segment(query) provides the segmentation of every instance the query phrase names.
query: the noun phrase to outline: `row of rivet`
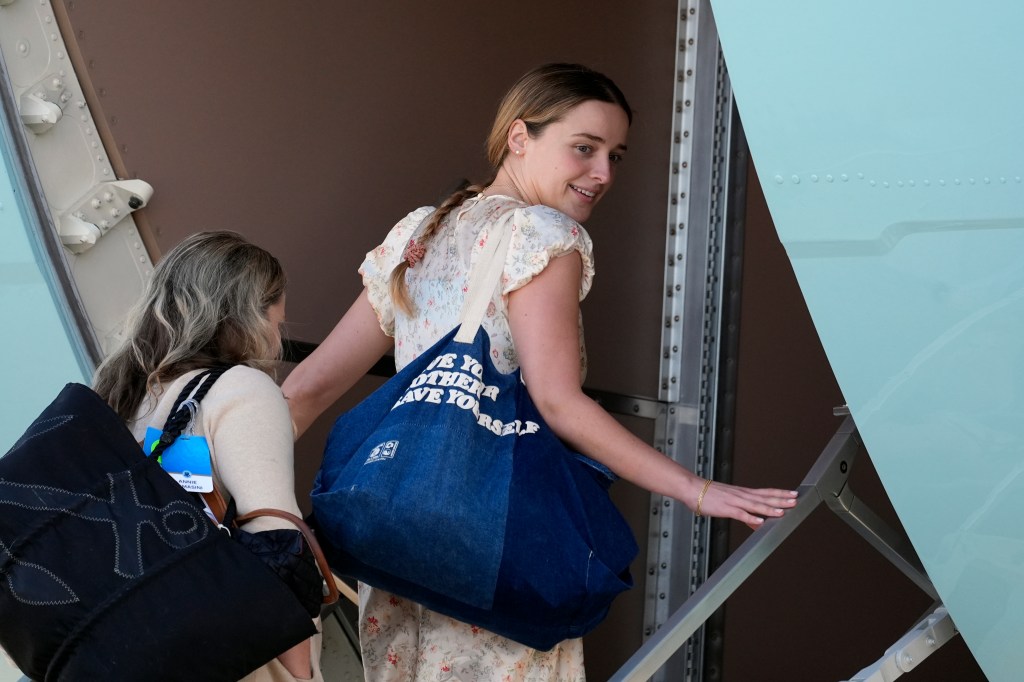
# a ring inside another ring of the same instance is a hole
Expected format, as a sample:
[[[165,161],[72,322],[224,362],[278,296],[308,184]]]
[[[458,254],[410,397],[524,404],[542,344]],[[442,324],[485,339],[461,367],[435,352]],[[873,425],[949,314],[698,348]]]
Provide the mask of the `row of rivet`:
[[[148,255],[137,231],[131,230],[128,236],[133,239],[132,245],[139,254],[136,259],[144,265],[149,263]],[[82,123],[88,124],[90,120],[86,102],[82,98],[74,103],[81,112],[79,118]],[[27,57],[31,51],[31,44],[25,40],[19,40],[16,45],[16,50],[21,57]],[[59,72],[59,79],[54,79],[50,85],[54,91],[59,91],[63,88],[66,71],[62,69]],[[102,167],[101,171],[104,176],[110,176],[111,168],[106,165],[106,159],[104,155],[98,153],[95,159]],[[71,96],[68,92],[63,92],[60,97],[60,105],[66,104]],[[101,144],[94,138],[90,145],[93,150],[101,150]],[[51,33],[49,37],[52,42],[58,42],[60,38],[59,33]],[[64,60],[66,56],[63,50],[57,50],[56,57],[60,60]],[[53,16],[47,15],[42,18],[46,24],[53,24]],[[115,208],[110,211],[111,217],[117,219],[121,212]],[[93,129],[87,126],[83,129],[85,134],[91,137],[94,133]],[[107,192],[102,199],[107,202],[112,201],[113,196]],[[92,201],[93,208],[98,208],[101,202],[97,200]],[[39,5],[46,6],[49,0],[39,0]],[[36,93],[40,98],[45,99],[45,93]],[[70,2],[69,9],[74,9],[74,3]],[[4,210],[4,205],[0,202],[0,211]],[[146,275],[151,271],[151,267],[146,269]]]
[[[879,186],[886,188],[893,186],[901,188],[906,186],[915,187],[919,184],[914,179],[906,180],[897,180],[894,184],[887,181],[879,182],[872,179],[867,182],[872,187]],[[800,184],[802,179],[799,175],[792,175],[789,181],[793,184]],[[818,183],[822,178],[815,173],[807,177],[813,183]],[[785,178],[781,175],[774,175],[775,184],[785,184]],[[954,178],[950,183],[955,186],[960,186],[965,183],[959,178]],[[851,178],[846,174],[840,174],[837,179],[843,182],[848,182]],[[934,184],[944,187],[950,184],[944,179],[938,179]],[[994,182],[990,177],[983,177],[981,183],[988,186]],[[1008,184],[1012,179],[1005,177],[999,177],[997,181],[1001,184]],[[929,178],[920,182],[921,186],[930,187],[933,183]],[[836,178],[828,173],[823,179],[829,183],[834,182]],[[967,179],[966,184],[975,186],[979,182],[972,177]],[[1021,176],[1014,176],[1011,181],[1018,184],[1024,181]],[[856,174],[857,180],[864,180],[866,176],[862,173]]]
[[[667,267],[684,266],[685,223],[688,212],[687,190],[689,186],[690,158],[693,152],[691,140],[693,77],[696,58],[697,26],[695,21],[696,7],[680,7],[678,28],[683,36],[678,45],[674,109],[679,119],[673,123],[673,162],[670,167],[671,181],[675,189],[670,191],[669,222],[670,249],[667,258]],[[656,552],[657,558],[648,567],[644,636],[649,637],[662,627],[667,618],[667,594],[671,584],[669,564],[672,554],[674,526],[670,512],[671,503],[670,499],[661,499],[667,516],[652,523],[651,532],[660,535]],[[680,274],[673,274],[667,290],[664,310],[666,335],[662,340],[669,340],[673,334],[672,328],[680,324],[680,316],[676,314],[678,305],[673,300],[673,292],[681,292]],[[678,361],[679,344],[670,342],[663,352],[664,356],[659,372],[663,392],[678,383],[678,362],[671,362],[671,356],[675,355]],[[667,437],[662,445],[656,437],[654,445],[658,451],[671,457],[676,449],[674,437]],[[657,503],[652,512],[657,517],[659,510]]]

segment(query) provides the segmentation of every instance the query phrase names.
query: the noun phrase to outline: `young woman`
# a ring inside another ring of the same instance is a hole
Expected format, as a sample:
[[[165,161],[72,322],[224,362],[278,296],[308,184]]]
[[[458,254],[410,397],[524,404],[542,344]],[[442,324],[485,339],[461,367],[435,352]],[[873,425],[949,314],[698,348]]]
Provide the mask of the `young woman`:
[[[214,477],[226,496],[233,499],[240,515],[259,508],[275,508],[301,516],[294,494],[293,432],[287,405],[271,374],[281,352],[280,326],[285,318],[285,275],[277,258],[232,232],[209,232],[190,236],[167,253],[159,262],[143,296],[128,319],[124,342],[99,366],[94,379],[94,388],[125,421],[141,443],[149,426],[161,429],[179,392],[201,371],[217,366],[231,366],[211,388],[201,403],[192,434],[205,437],[211,454]],[[322,679],[319,668],[320,640],[319,634],[245,677],[246,682],[269,682]],[[286,521],[271,517],[259,517],[244,526],[250,532],[292,527]]]
[[[505,95],[488,140],[488,156],[495,173],[491,182],[456,192],[438,208],[419,208],[397,223],[381,245],[368,254],[360,269],[365,289],[317,351],[299,365],[282,386],[299,434],[392,346],[399,369],[457,325],[468,270],[479,251],[489,225],[512,214],[512,238],[500,286],[484,320],[496,366],[508,372],[519,366],[532,398],[553,431],[575,449],[604,464],[620,476],[651,491],[676,498],[701,515],[733,518],[756,527],[765,517],[781,515],[796,502],[793,491],[744,488],[702,480],[634,436],[581,391],[585,360],[579,304],[589,290],[594,272],[591,240],[581,225],[612,185],[625,151],[632,112],[623,95],[609,78],[577,64],[549,64],[527,73]],[[367,680],[584,680],[581,640],[569,640],[544,653],[436,613],[385,592],[361,584],[360,637]],[[410,244],[410,236],[429,215],[425,236]]]

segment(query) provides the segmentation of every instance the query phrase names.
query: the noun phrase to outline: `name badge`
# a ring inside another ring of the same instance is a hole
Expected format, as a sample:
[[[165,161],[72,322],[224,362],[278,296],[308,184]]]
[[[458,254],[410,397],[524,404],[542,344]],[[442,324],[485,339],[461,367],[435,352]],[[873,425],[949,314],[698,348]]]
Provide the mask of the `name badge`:
[[[213,491],[212,459],[206,437],[182,434],[161,455],[161,466],[187,491],[200,493]],[[153,427],[148,427],[143,446],[144,452],[149,456],[163,432]]]

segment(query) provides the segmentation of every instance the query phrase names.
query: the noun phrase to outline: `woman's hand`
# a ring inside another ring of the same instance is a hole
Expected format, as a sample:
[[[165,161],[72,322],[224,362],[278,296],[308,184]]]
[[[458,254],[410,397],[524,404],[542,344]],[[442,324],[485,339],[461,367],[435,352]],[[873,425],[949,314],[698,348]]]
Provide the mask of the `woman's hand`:
[[[701,515],[736,519],[755,529],[763,524],[764,518],[780,516],[797,502],[795,492],[778,489],[756,489],[713,483],[704,490],[705,481],[636,437],[581,391],[579,352],[579,285],[583,264],[578,254],[574,252],[552,260],[545,269],[530,282],[509,295],[509,323],[525,383],[539,411],[553,431],[571,447],[602,463],[621,477],[647,490],[680,500],[696,513],[699,509]]]
[[[786,510],[795,506],[797,501],[797,492],[788,490],[769,488],[754,489],[711,481],[697,479],[696,495],[692,492],[682,497],[693,512],[699,516],[703,516],[735,519],[755,530],[760,528],[766,518],[774,518],[783,516]]]

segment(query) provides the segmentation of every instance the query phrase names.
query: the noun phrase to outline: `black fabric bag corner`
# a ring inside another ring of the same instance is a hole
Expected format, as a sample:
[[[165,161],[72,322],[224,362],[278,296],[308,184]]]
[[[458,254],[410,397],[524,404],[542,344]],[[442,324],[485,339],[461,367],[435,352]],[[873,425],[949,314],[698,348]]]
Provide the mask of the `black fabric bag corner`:
[[[0,461],[0,644],[28,677],[46,682],[96,680],[184,680],[235,681],[316,632],[310,616],[277,576],[237,542],[214,526],[195,499],[162,470],[155,458],[146,458],[123,422],[94,391],[80,384],[68,384]]]

